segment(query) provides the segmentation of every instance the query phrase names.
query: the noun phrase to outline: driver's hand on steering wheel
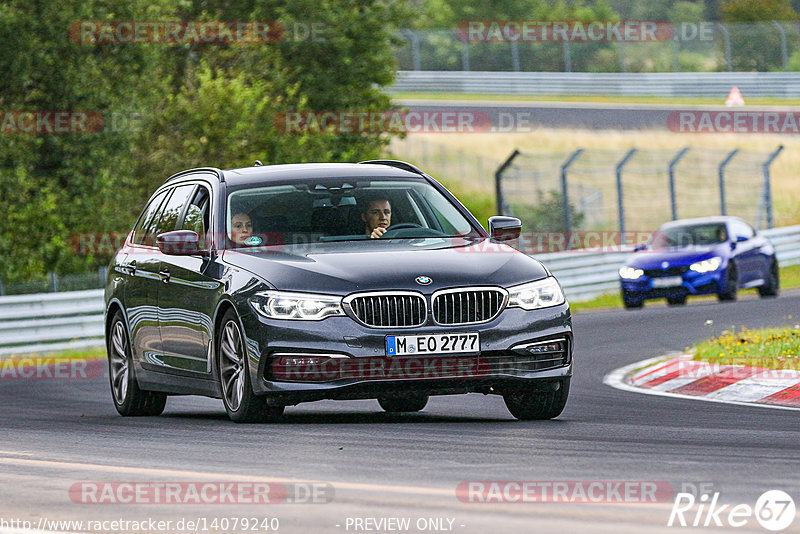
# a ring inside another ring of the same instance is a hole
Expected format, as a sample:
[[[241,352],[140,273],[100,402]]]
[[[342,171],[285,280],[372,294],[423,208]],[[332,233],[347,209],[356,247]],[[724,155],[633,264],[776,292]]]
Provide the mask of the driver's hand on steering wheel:
[[[386,229],[388,228],[379,226],[374,229],[370,235],[370,238],[375,239],[375,238],[379,238],[388,230]]]

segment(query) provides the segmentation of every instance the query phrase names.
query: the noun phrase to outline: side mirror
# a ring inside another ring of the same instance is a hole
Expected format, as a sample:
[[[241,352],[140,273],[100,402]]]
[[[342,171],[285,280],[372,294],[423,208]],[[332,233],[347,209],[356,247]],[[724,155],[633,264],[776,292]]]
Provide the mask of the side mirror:
[[[635,246],[633,250],[635,251],[633,252],[637,252],[646,250],[647,246],[648,245],[640,243]]]
[[[748,239],[748,237],[741,235],[737,235],[735,240],[736,242],[740,242],[747,241]]]
[[[508,241],[516,239],[520,237],[522,224],[519,218],[504,216],[491,216],[488,220],[489,231],[491,238],[497,241]]]
[[[199,241],[199,236],[196,232],[188,230],[178,230],[159,234],[157,237],[157,245],[159,250],[163,253],[169,255],[182,256],[203,255],[207,255],[207,251],[200,250]]]

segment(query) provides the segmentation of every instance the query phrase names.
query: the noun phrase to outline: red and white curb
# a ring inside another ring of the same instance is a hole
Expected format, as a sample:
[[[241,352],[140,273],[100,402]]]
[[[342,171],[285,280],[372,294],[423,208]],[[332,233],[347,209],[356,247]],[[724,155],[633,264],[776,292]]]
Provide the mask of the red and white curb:
[[[604,383],[618,389],[653,395],[792,410],[800,410],[800,371],[786,370],[772,370],[767,368],[712,364],[693,360],[693,354],[679,354],[671,356],[663,356],[642,361],[617,369],[604,377]]]

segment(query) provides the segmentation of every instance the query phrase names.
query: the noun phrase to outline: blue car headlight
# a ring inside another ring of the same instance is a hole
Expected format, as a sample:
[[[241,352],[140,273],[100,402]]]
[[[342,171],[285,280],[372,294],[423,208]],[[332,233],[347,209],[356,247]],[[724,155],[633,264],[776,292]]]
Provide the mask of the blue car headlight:
[[[265,291],[254,294],[249,300],[251,305],[262,316],[274,319],[299,320],[321,320],[331,316],[344,316],[345,314],[342,308],[342,298],[337,296],[299,293],[292,293],[277,291]]]
[[[509,297],[507,307],[518,307],[528,311],[536,309],[549,307],[559,305],[565,302],[565,296],[559,284],[553,276],[545,279],[508,288]]]
[[[626,266],[624,266],[619,269],[619,276],[624,279],[634,280],[639,278],[644,275],[644,270]]]
[[[713,257],[708,259],[697,262],[690,265],[690,270],[700,273],[704,273],[713,271],[718,269],[722,262],[722,257]]]

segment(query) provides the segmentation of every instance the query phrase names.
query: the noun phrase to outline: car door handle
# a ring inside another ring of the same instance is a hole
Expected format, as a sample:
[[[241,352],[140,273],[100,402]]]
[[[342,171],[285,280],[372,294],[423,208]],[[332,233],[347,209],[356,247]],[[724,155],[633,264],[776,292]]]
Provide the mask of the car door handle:
[[[163,270],[159,272],[159,273],[163,282],[167,284],[170,280],[171,275],[170,274],[168,270]]]
[[[134,260],[128,264],[124,266],[128,271],[130,275],[135,275],[136,273],[136,261]]]

